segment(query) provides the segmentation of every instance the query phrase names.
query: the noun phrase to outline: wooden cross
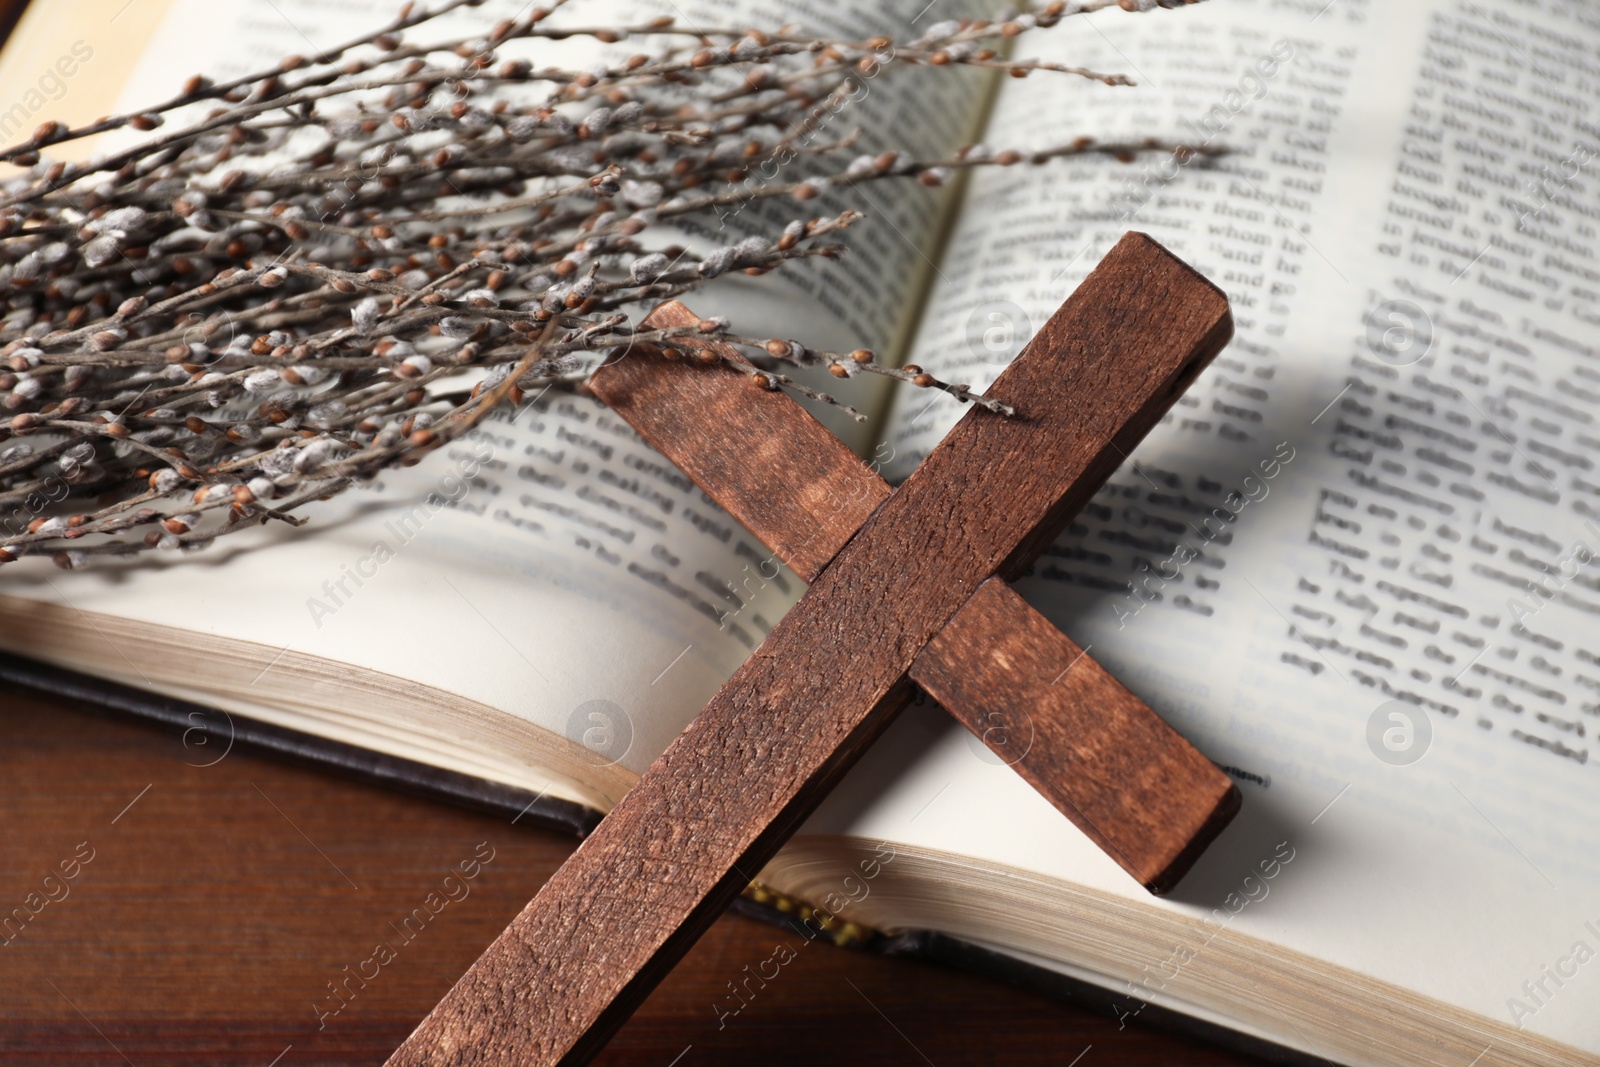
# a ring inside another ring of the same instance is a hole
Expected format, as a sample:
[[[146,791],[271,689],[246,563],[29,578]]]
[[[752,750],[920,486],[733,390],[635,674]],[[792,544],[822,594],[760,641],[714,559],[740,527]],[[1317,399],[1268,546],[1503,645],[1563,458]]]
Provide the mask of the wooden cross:
[[[591,388],[811,584],[801,600],[389,1060],[390,1065],[586,1063],[779,848],[920,686],[978,735],[1137,880],[1155,893],[1169,889],[1236,812],[1240,795],[1229,779],[1018,596],[1009,585],[1059,533],[1233,334],[1226,297],[1148,237],[1127,234],[986,394],[1016,407],[1018,418],[971,410],[896,491],[784,393],[759,391],[732,368],[687,367],[658,350],[636,351],[595,373]],[[674,301],[645,320],[649,327],[692,325],[698,317]],[[1008,725],[1027,719],[1032,740],[1020,758]],[[716,350],[718,341],[682,341]]]

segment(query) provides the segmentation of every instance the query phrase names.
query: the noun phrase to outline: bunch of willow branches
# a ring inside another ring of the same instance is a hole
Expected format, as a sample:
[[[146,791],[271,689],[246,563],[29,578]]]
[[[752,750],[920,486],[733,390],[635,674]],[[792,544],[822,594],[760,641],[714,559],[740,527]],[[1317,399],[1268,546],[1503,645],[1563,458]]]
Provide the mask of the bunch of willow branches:
[[[1018,78],[1043,71],[1125,85],[1121,76],[1007,58],[1006,40],[1117,1],[1053,2],[1005,21],[944,21],[911,39],[825,40],[793,30],[680,28],[667,18],[629,27],[576,26],[546,7],[452,40],[433,22],[482,0],[447,0],[428,9],[407,3],[391,24],[319,55],[285,57],[275,69],[220,83],[195,75],[166,103],[72,129],[52,120],[0,157],[27,170],[0,187],[0,406],[0,563],[43,552],[70,570],[99,555],[206,546],[218,536],[274,520],[299,526],[301,509],[460,438],[496,406],[548,387],[579,389],[586,370],[606,350],[715,334],[757,386],[837,402],[784,373],[794,365],[825,364],[838,377],[873,371],[984,402],[919,370],[879,367],[870,352],[814,352],[798,342],[741,335],[718,319],[688,329],[640,330],[630,312],[691,291],[730,271],[764,274],[799,259],[840,255],[839,237],[859,212],[807,213],[826,189],[846,203],[853,185],[881,180],[943,184],[960,168],[1045,161],[1056,156],[1190,151],[1183,145],[1074,143],[1028,152],[972,146],[945,160],[852,151],[853,136],[818,138],[823,119],[864,82],[895,67],[925,78],[959,66],[996,68]],[[692,253],[672,241],[678,224],[763,199],[784,204],[788,221],[732,246]],[[615,45],[616,61],[587,69],[545,67],[503,57],[509,43],[583,37]],[[52,146],[122,128],[148,132],[134,143],[81,164],[50,160]],[[1183,1],[1119,0],[1130,11]],[[751,181],[762,164],[784,180]]]

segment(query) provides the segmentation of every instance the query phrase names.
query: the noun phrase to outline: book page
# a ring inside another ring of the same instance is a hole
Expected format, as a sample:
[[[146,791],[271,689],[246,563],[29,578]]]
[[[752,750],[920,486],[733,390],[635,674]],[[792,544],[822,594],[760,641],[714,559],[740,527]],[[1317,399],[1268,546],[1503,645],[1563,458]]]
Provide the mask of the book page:
[[[193,560],[153,558],[61,576],[42,559],[7,569],[7,595],[57,603],[84,614],[89,632],[96,613],[159,623],[257,644],[264,653],[231,701],[254,714],[269,706],[276,656],[307,653],[403,678],[508,711],[578,741],[601,716],[606,758],[640,773],[758,643],[804,587],[775,557],[597,401],[550,391],[496,417],[466,440],[412,469],[389,472],[374,491],[355,491],[311,512],[312,527],[294,536],[268,529],[232,536]],[[853,253],[841,263],[802,272],[792,284],[736,276],[734,288],[693,302],[704,315],[724,306],[751,328],[820,344],[889,346],[939,222],[940,192],[913,187],[872,193],[883,217],[851,229]],[[191,73],[235,74],[347,40],[394,10],[392,0],[252,0],[246,3],[176,0],[122,94],[123,105],[168,97]],[[833,137],[860,125],[868,152],[890,134],[920,156],[952,152],[987,99],[980,71],[907,82],[885,77],[837,117]],[[835,12],[788,0],[751,0],[747,3],[573,3],[553,17],[579,25],[618,25],[664,13],[700,26],[800,24],[856,39],[915,25],[922,4],[896,0]],[[147,687],[157,670],[100,635],[87,636],[71,665]],[[708,246],[737,242],[758,223],[829,212],[823,200],[756,204],[728,218],[727,232],[698,235]],[[523,5],[498,0],[451,17],[489,25]],[[578,39],[553,46],[567,65],[583,65],[586,44]]]
[[[1600,571],[1600,426],[1594,154],[1600,147],[1592,105],[1600,24],[1591,5],[1564,2],[1240,3],[1132,17],[1111,11],[1042,44],[1086,62],[1129,65],[1143,87],[1063,93],[1031,80],[1004,85],[986,139],[993,147],[1043,146],[1077,135],[1170,137],[1227,151],[1183,164],[1092,162],[995,170],[975,175],[911,358],[937,374],[988,382],[1126,229],[1148,231],[1229,292],[1238,336],[1019,586],[1027,597],[1240,782],[1245,812],[1170,901],[1151,901],[1063,819],[935,708],[913,710],[807,830],[899,841],[1115,891],[1161,908],[1206,915],[1284,841],[1299,857],[1264,902],[1237,916],[1235,929],[1591,1051],[1600,1050],[1600,971],[1543,979],[1600,947],[1600,765]],[[960,414],[913,392],[899,395],[889,438],[903,475]]]
[[[9,103],[0,113],[0,143],[11,145],[28,138],[41,122],[53,118],[76,128],[112,112],[121,86],[127,83],[144,50],[164,20],[170,0],[143,0],[133,5],[124,0],[76,0],[72,5],[27,3],[0,51],[0,99]],[[92,155],[98,139],[57,145],[56,157],[78,161]]]

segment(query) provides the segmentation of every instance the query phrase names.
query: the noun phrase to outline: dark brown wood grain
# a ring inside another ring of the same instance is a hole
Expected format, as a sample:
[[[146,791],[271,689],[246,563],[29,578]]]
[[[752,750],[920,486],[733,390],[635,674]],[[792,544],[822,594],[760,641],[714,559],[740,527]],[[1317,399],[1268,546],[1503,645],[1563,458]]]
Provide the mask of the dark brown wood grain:
[[[990,576],[1020,571],[1057,534],[1232,334],[1226,299],[1218,290],[1147,237],[1131,233],[1121,241],[988,392],[1020,410],[1019,419],[971,410],[902,487],[880,505],[764,642],[389,1061],[394,1064],[586,1063],[775,851],[903,705],[911,689],[906,674],[918,654]]]
[[[811,582],[890,492],[890,488],[841,441],[786,394],[759,388],[745,375],[725,364],[696,368],[694,373],[661,373],[669,357],[659,348],[640,346],[598,370],[589,381],[592,390],[768,546],[805,581]],[[656,308],[641,324],[647,328],[693,326],[701,319],[680,302],[670,301]],[[730,348],[711,339],[689,338],[679,343],[713,352]]]
[[[1151,892],[1168,892],[1238,809],[1241,796],[1231,780],[999,578],[984,584],[914,660],[910,676]]]
[[[1149,890],[1168,891],[1238,809],[1239,793],[1230,780],[1127,689],[999,580],[986,583],[917,658],[911,676]],[[746,376],[726,366],[689,369],[655,349],[637,350],[596,374],[590,385],[649,442],[810,582],[892,490],[872,469],[786,394],[756,390]],[[663,305],[644,321],[646,326],[694,326],[700,317],[675,300]],[[689,343],[715,351],[725,345],[693,338]]]
[[[0,686],[0,914],[19,906],[50,869],[85,840],[97,851],[65,898],[50,903],[12,944],[0,946],[0,1064],[10,1067],[377,1067],[576,847],[576,837],[417,797],[237,746],[211,766],[221,748],[199,746],[178,726],[78,710],[61,697],[42,698]],[[1059,1067],[1092,1043],[1080,1067],[1175,1063],[1222,1067],[1251,1061],[1150,1027],[1153,1005],[1124,1028],[1109,1005],[1002,983],[946,967],[845,949],[730,913],[722,916],[605,1049],[599,1067],[705,1067],[880,1067],[896,1063],[976,1064]],[[497,851],[464,900],[451,903],[335,1016],[320,1021],[316,1009],[337,1004],[329,990],[438,885],[445,871],[487,840]],[[729,983],[770,958],[781,943],[797,955],[735,1018],[718,1021]],[[361,887],[352,891],[328,859]]]

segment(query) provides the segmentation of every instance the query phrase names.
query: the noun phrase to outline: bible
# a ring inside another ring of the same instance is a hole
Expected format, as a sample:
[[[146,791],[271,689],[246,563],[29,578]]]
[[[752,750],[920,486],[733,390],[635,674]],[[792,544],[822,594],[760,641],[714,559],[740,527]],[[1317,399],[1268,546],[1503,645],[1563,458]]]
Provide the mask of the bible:
[[[859,186],[868,216],[841,262],[697,295],[694,310],[845,350],[864,345],[981,393],[1126,230],[1146,231],[1227,291],[1237,337],[1015,588],[1236,781],[1243,811],[1169,897],[1154,899],[979,740],[923,698],[904,711],[755,882],[752,897],[783,902],[816,937],[847,923],[904,949],[1082,983],[1125,1023],[1175,1015],[1337,1063],[1577,1064],[1600,1058],[1600,856],[1592,734],[1600,724],[1600,449],[1594,121],[1600,20],[1584,3],[1438,0],[1382,7],[1365,0],[1232,0],[1141,18],[1106,9],[1019,43],[1056,63],[1127,71],[1136,88],[1035,77],[876,81],[833,122],[936,159],[967,145],[1020,158],[933,190]],[[0,640],[11,676],[99,690],[124,703],[236,733],[583,832],[610,808],[803,593],[803,582],[592,397],[552,392],[498,413],[466,441],[313,513],[313,530],[240,534],[191,559],[150,558],[63,575],[36,559],[5,567]],[[244,72],[389,16],[384,2],[146,0],[118,14],[31,5],[0,59],[0,121],[12,141],[50,114],[82,119],[164,94],[188,74]],[[904,478],[966,410],[952,396],[858,378],[827,384],[873,415],[864,425],[816,412],[891,483]],[[822,9],[788,0],[738,0],[738,19],[847,35],[905,34],[944,12],[894,0]],[[1027,151],[1082,135],[1113,145],[1164,137],[1196,151],[1030,162]],[[712,247],[741,239],[772,206],[751,202],[685,239]],[[680,17],[726,20],[728,7],[694,2]],[[730,1021],[743,1007],[733,994],[706,1011]],[[462,16],[498,18],[494,0]]]

